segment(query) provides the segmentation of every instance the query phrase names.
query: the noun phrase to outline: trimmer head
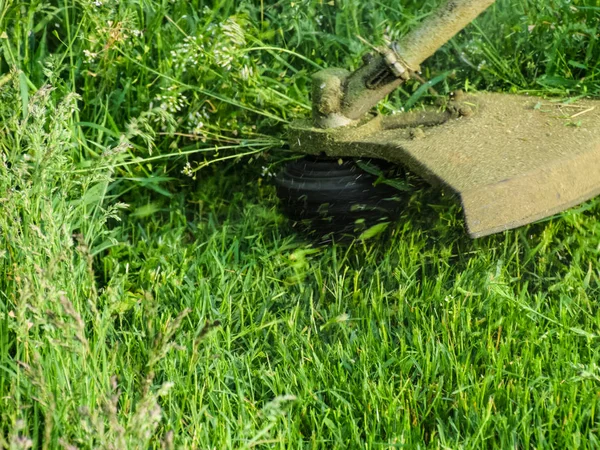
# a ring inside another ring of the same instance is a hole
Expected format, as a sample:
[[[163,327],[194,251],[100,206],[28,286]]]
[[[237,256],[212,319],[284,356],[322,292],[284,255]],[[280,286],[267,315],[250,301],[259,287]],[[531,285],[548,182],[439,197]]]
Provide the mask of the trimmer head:
[[[451,106],[450,111],[405,113],[389,117],[371,117],[354,126],[326,129],[313,127],[311,121],[298,121],[292,125],[290,143],[294,151],[311,154],[325,154],[338,157],[373,157],[403,164],[433,184],[440,185],[457,194],[463,206],[466,222],[470,236],[479,237],[524,225],[554,214],[600,194],[600,101],[582,100],[575,103],[559,103],[523,96],[481,93],[460,99]]]
[[[469,233],[474,238],[524,225],[554,214],[600,194],[600,101],[583,100],[576,103],[559,103],[522,96],[489,94],[455,97],[441,111],[424,111],[381,117],[369,115],[370,108],[411,77],[419,79],[419,65],[496,0],[447,0],[417,27],[397,41],[383,47],[375,47],[363,57],[363,65],[353,72],[332,68],[324,69],[313,76],[311,120],[295,122],[291,127],[290,146],[296,151],[318,155],[379,158],[403,164],[434,184],[441,185],[458,195],[462,203]]]

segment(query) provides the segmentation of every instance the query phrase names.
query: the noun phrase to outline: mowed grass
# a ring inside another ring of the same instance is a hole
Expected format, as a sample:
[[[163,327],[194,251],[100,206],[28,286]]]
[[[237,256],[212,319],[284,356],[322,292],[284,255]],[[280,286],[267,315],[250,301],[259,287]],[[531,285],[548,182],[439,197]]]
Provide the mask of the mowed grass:
[[[0,2],[0,152],[0,448],[40,448],[597,448],[599,444],[600,328],[598,297],[600,284],[598,199],[541,223],[475,241],[467,239],[458,205],[451,199],[415,179],[400,220],[385,233],[369,240],[316,245],[300,234],[279,214],[270,175],[290,156],[283,148],[286,121],[308,114],[309,74],[321,66],[355,66],[364,48],[357,35],[377,41],[412,28],[439,1],[223,2]],[[600,6],[596,1],[502,1],[423,66],[428,79],[452,70],[435,88],[443,95],[456,88],[498,89],[564,98],[599,95],[597,34]],[[380,107],[386,112],[422,100],[418,84],[407,84]]]

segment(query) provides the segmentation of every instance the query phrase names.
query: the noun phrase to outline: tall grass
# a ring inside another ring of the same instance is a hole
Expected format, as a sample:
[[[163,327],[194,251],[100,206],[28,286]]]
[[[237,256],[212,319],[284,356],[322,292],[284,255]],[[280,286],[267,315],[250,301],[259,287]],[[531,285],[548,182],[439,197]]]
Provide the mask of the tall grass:
[[[598,447],[598,293],[599,285],[597,201],[549,221],[474,242],[466,239],[456,204],[422,185],[406,197],[406,212],[386,239],[316,248],[294,233],[279,213],[269,177],[284,158],[285,124],[309,112],[310,73],[324,66],[357,67],[363,47],[359,35],[375,42],[407,32],[440,1],[178,1],[0,1],[0,448],[459,448]],[[443,94],[457,88],[495,89],[567,97],[598,94],[597,30],[600,7],[595,0],[501,1],[424,65],[425,78],[452,71],[436,88]],[[415,84],[408,84],[379,107],[388,110],[427,100]]]

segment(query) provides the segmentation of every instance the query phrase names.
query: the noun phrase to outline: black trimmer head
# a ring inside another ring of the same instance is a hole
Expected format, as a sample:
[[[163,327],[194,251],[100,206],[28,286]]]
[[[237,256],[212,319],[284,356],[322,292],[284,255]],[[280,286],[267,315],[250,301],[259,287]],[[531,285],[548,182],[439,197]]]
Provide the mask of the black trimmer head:
[[[338,235],[356,235],[378,224],[388,222],[396,218],[400,210],[400,191],[380,181],[378,177],[361,169],[350,159],[343,159],[309,156],[290,163],[278,175],[276,179],[277,193],[284,211],[292,221],[304,231],[323,236],[332,233]]]

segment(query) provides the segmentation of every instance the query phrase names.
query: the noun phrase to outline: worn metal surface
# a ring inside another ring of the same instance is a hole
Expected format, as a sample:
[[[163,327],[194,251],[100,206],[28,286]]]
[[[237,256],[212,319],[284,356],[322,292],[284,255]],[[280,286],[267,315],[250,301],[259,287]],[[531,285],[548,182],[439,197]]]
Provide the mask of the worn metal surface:
[[[495,0],[449,0],[439,8],[412,31],[405,36],[398,42],[399,52],[403,59],[412,70],[416,71],[421,63],[436,52],[437,50],[471,22],[479,15],[495,2]]]
[[[378,54],[372,54],[367,63],[348,76],[347,80],[345,80],[340,112],[344,116],[355,120],[360,118],[368,112],[374,106],[403,83],[406,79],[395,76],[388,66],[384,58]],[[377,84],[371,87],[368,87],[373,80],[379,80]]]
[[[469,233],[473,237],[479,237],[523,225],[554,214],[600,194],[600,101],[586,100],[574,104],[564,105],[524,96],[484,93],[464,98],[462,104],[470,105],[473,111],[471,116],[459,118],[457,112],[420,112],[389,117],[375,117],[356,126],[330,130],[312,128],[309,121],[298,121],[291,126],[290,143],[294,151],[314,154],[325,153],[332,156],[375,157],[404,164],[433,184],[440,185],[457,194],[462,204]]]
[[[344,93],[344,86],[350,72],[344,69],[330,68],[318,72],[312,76],[312,115],[314,125],[321,128],[332,128],[343,127],[351,124],[355,121],[345,116],[341,113],[341,106]]]
[[[365,55],[363,65],[352,73],[335,69],[327,69],[318,73],[313,76],[313,120],[316,127],[327,128],[346,126],[353,121],[361,119],[370,109],[408,79],[410,73],[418,71],[419,65],[492,4],[496,0],[448,0],[413,30],[389,48],[384,49],[386,54],[393,53],[398,60],[397,64],[405,70],[406,76],[399,76],[382,53],[373,53]]]

